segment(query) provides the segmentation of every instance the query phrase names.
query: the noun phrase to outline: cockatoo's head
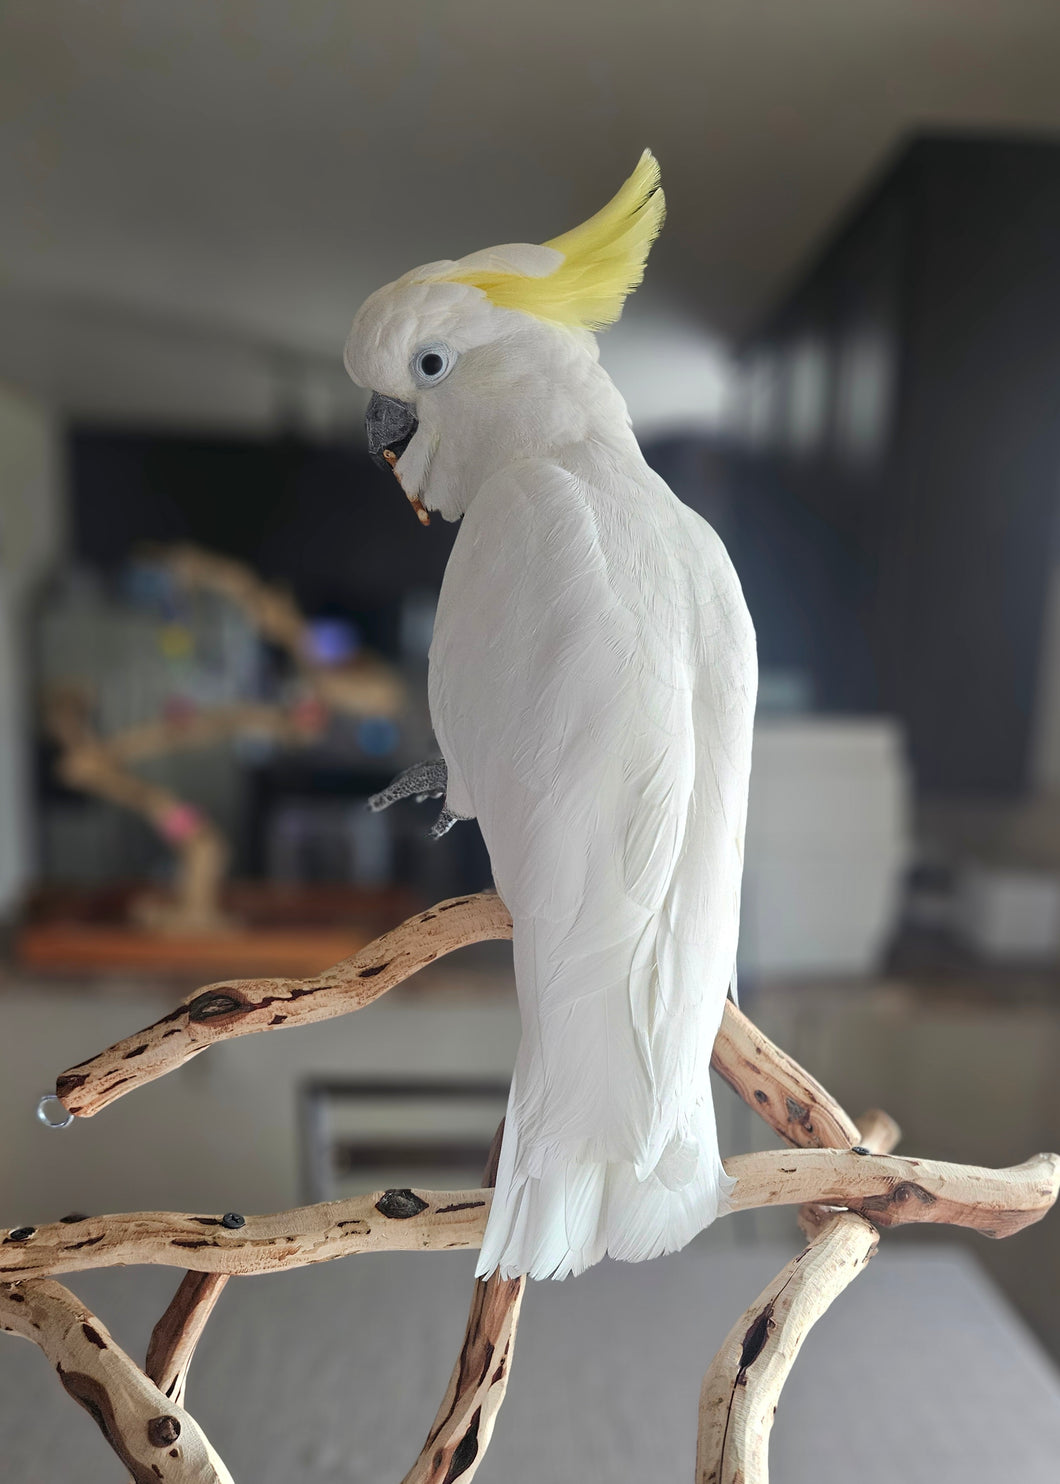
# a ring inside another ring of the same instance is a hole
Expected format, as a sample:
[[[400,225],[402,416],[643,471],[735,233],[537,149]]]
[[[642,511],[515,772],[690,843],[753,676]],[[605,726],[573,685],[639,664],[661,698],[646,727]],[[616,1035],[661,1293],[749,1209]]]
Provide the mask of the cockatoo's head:
[[[594,331],[618,319],[627,294],[641,281],[648,252],[661,226],[665,209],[657,162],[646,150],[631,177],[601,211],[577,228],[543,245],[513,244],[417,268],[373,294],[358,311],[345,348],[345,363],[352,380],[373,392],[366,417],[369,448],[376,460],[390,465],[425,524],[428,509],[457,520],[490,472],[518,459],[547,453],[590,436],[629,435],[625,404],[597,363]]]

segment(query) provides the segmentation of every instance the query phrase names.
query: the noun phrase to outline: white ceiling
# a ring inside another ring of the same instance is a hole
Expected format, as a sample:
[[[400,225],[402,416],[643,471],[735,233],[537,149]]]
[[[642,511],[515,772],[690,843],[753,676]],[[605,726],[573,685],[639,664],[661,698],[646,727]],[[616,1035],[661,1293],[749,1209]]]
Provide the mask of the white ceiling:
[[[88,415],[256,425],[297,402],[307,420],[327,421],[347,396],[338,365],[351,313],[367,291],[417,263],[503,241],[546,239],[597,209],[649,143],[661,159],[671,214],[627,333],[680,318],[689,334],[739,331],[759,313],[874,168],[910,129],[927,126],[1060,130],[1060,3],[1056,0],[770,0],[398,0],[376,4],[305,0],[5,0],[0,22],[0,374]]]

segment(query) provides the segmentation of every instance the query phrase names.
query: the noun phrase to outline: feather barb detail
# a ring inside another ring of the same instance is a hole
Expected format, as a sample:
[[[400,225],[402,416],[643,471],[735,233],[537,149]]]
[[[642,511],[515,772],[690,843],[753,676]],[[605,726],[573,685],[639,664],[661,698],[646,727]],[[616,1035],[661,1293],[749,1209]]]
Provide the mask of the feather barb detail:
[[[473,271],[453,276],[452,280],[476,286],[498,307],[514,309],[541,319],[579,329],[597,330],[618,320],[626,297],[642,282],[647,256],[666,216],[658,162],[649,150],[644,151],[635,169],[613,198],[597,213],[578,226],[544,244],[563,256],[553,272],[540,276],[491,271]]]

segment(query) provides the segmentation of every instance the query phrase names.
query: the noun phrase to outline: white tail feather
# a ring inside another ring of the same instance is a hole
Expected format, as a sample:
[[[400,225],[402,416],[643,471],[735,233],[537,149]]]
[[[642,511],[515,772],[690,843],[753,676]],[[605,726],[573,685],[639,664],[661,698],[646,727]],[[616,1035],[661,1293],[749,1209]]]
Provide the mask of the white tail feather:
[[[518,1127],[506,1126],[495,1194],[476,1272],[482,1278],[497,1271],[503,1279],[525,1274],[537,1279],[562,1278],[580,1273],[606,1255],[624,1261],[640,1261],[680,1250],[725,1210],[733,1181],[725,1174],[717,1149],[713,1110],[708,1101],[703,1107],[697,1158],[691,1178],[677,1189],[667,1186],[655,1171],[641,1179],[629,1162],[603,1163],[556,1151],[546,1157],[540,1177],[515,1172]]]

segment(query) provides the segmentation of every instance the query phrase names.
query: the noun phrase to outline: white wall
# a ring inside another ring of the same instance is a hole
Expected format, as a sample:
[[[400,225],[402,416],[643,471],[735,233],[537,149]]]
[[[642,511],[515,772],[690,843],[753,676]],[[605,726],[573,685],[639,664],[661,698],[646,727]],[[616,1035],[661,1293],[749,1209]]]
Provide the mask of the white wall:
[[[57,419],[48,408],[0,384],[0,918],[15,907],[32,869],[32,834],[29,807],[29,698],[27,694],[27,609],[32,592],[59,548],[62,526]]]

